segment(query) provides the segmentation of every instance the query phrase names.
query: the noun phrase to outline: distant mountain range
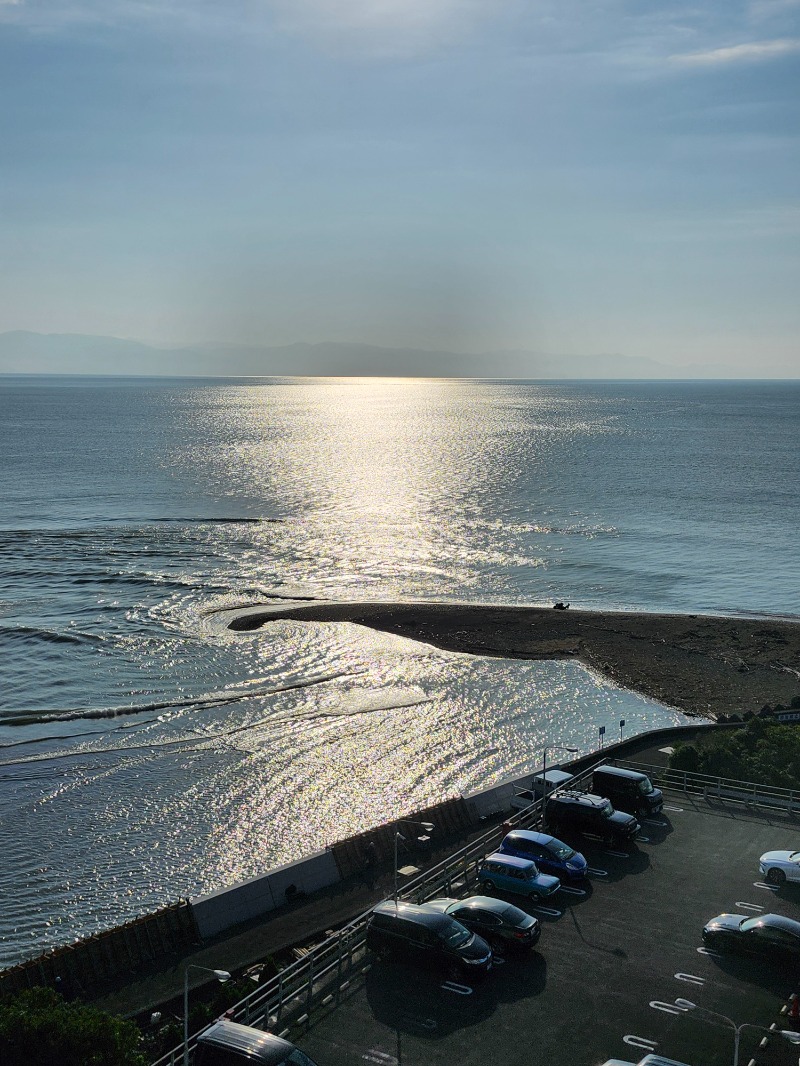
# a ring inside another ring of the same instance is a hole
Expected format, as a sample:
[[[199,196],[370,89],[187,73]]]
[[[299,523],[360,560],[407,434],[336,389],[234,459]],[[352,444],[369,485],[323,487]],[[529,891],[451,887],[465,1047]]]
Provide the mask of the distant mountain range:
[[[103,374],[133,376],[378,376],[401,377],[469,377],[523,379],[667,379],[739,377],[729,366],[713,364],[674,367],[645,358],[616,355],[547,355],[528,351],[510,350],[472,354],[327,342],[314,344],[300,343],[275,347],[217,343],[178,348],[160,348],[132,340],[93,335],[39,333],[15,331],[0,334],[0,373],[23,374]]]

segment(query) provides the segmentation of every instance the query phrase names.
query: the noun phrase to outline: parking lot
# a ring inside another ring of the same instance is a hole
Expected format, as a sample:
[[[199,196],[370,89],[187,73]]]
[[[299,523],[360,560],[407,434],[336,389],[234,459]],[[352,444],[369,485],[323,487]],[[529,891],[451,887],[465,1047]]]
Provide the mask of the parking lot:
[[[586,855],[592,873],[582,888],[563,890],[543,905],[506,897],[539,917],[544,928],[537,948],[525,957],[499,958],[493,973],[472,988],[458,976],[365,957],[363,970],[340,992],[339,1001],[313,1013],[303,1029],[294,1028],[289,1037],[322,1066],[349,1066],[362,1060],[375,1066],[428,1066],[432,1063],[535,1066],[565,1061],[574,1066],[597,1066],[612,1057],[635,1062],[651,1050],[694,1066],[728,1066],[733,1060],[733,1030],[673,1006],[680,997],[736,1021],[766,1027],[780,1020],[780,1008],[800,985],[789,968],[738,957],[715,956],[702,948],[701,929],[710,918],[725,911],[752,915],[769,911],[800,919],[800,884],[771,888],[759,880],[758,857],[768,849],[800,849],[800,823],[782,811],[769,812],[667,791],[663,814],[646,822],[629,855],[583,837],[563,836]],[[798,1061],[798,1049],[775,1036],[767,1050],[757,1050],[764,1032],[743,1030],[739,1063],[780,1064]]]

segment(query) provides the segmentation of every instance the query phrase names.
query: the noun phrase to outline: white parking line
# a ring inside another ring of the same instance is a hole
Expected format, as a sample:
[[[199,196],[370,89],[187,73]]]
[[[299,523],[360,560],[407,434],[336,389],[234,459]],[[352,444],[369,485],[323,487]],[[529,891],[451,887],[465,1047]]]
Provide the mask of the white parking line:
[[[598,877],[608,877],[608,871],[596,868],[587,867],[587,873],[593,876]]]
[[[606,854],[616,857],[623,858],[630,858],[629,853],[610,849],[606,849]]]
[[[658,1046],[657,1042],[649,1039],[630,1034],[623,1037],[623,1041],[628,1045],[637,1048],[645,1050],[649,1052],[654,1052]]]
[[[697,953],[703,954],[708,956],[712,958],[721,958],[721,954],[704,946],[701,946],[696,949]]]
[[[757,912],[763,912],[764,908],[762,906],[741,901],[737,901],[735,904],[736,907],[746,910]]]
[[[668,824],[666,820],[654,819],[643,819],[644,824],[651,825],[659,827],[664,827]]]
[[[761,889],[765,889],[770,891],[774,893],[779,890],[779,886],[777,885],[767,883],[758,881],[753,883],[754,887]]]
[[[536,913],[556,917],[561,917],[563,912],[553,908],[538,906],[531,907]]]
[[[660,1001],[650,1001],[649,1006],[654,1009],[673,1015],[679,1015],[683,1013],[682,1009],[674,1004]]]
[[[639,834],[634,839],[638,842],[646,842],[644,843],[650,842],[650,838]]]
[[[565,893],[576,896],[583,897],[587,894],[585,890],[577,888],[571,886],[567,886],[562,884],[559,891]]]
[[[673,806],[669,806],[665,805],[663,808],[664,811],[683,812],[684,809],[679,807]]]
[[[375,1049],[371,1049],[361,1055],[365,1061],[377,1064],[377,1066],[397,1066],[398,1062],[397,1058],[393,1056]]]
[[[679,972],[674,975],[676,979],[700,986],[705,985],[705,979],[696,975]]]
[[[466,996],[473,994],[473,990],[471,987],[455,983],[455,982],[446,981],[441,985],[442,989]]]

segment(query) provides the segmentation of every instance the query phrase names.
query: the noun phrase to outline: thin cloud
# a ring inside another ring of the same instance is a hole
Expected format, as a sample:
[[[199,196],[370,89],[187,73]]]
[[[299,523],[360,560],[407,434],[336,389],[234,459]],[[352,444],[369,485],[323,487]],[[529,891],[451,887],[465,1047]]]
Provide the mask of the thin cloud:
[[[700,52],[669,56],[671,61],[682,64],[712,66],[744,62],[762,61],[800,52],[800,38],[784,38],[768,41],[747,43]]]

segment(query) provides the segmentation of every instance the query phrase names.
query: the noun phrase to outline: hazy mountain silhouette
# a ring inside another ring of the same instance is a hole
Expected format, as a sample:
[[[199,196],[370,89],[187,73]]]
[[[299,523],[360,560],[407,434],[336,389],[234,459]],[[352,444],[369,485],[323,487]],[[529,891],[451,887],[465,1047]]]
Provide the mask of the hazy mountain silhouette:
[[[587,356],[542,354],[518,349],[472,354],[332,342],[294,344],[277,347],[211,343],[179,348],[162,348],[131,340],[93,335],[36,333],[25,331],[0,333],[0,373],[25,374],[94,374],[168,376],[326,376],[461,377],[528,379],[639,379],[737,377],[737,372],[721,364],[671,366],[643,357],[603,354]],[[770,376],[762,367],[762,376]]]

